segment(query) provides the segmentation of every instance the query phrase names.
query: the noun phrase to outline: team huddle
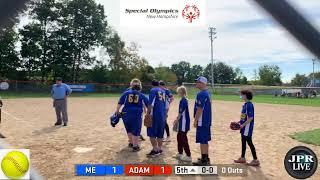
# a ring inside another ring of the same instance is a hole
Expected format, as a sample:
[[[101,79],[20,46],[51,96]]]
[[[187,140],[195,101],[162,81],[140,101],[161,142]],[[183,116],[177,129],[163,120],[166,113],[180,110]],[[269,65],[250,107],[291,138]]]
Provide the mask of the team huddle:
[[[141,92],[142,86],[140,79],[132,79],[130,86],[121,96],[114,114],[117,115],[121,114],[128,138],[130,148],[135,152],[140,151],[139,140],[143,123],[147,128],[147,135],[150,139],[152,150],[145,156],[152,158],[159,156],[163,154],[163,144],[165,130],[168,138],[170,136],[167,122],[169,107],[173,100],[173,96],[169,89],[167,89],[163,81],[152,80],[152,88],[148,97]],[[207,85],[207,79],[203,77],[196,78],[196,87],[200,90],[196,97],[193,116],[194,120],[193,125],[196,129],[196,143],[200,143],[201,157],[192,165],[210,165],[209,150],[208,142],[211,141],[212,110],[211,105],[211,97]],[[190,129],[191,120],[190,119],[187,95],[187,89],[183,86],[179,86],[177,92],[180,98],[178,115],[173,124],[173,130],[177,132],[178,152],[174,157],[180,160],[188,162],[192,161],[187,134]],[[252,135],[254,123],[254,110],[253,105],[250,101],[252,98],[252,93],[249,91],[241,91],[241,96],[245,102],[239,123],[242,140],[242,156],[233,162],[238,163],[246,163],[245,156],[246,144],[247,142],[255,159],[247,165],[257,166],[259,165],[254,146],[252,142]],[[144,123],[143,116],[145,114]]]

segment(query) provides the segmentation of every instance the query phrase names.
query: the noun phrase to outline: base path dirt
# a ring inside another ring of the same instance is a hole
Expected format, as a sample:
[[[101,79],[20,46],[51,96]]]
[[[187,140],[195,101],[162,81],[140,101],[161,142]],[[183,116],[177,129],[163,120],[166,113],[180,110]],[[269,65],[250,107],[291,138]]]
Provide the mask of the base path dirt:
[[[4,100],[3,117],[0,129],[2,134],[6,136],[5,142],[16,148],[26,148],[31,150],[31,163],[45,179],[89,179],[84,177],[76,177],[74,171],[75,164],[95,163],[100,164],[129,164],[141,163],[168,164],[180,164],[172,156],[177,153],[176,133],[172,132],[171,141],[164,144],[164,155],[154,159],[149,159],[144,155],[149,152],[151,147],[146,135],[146,129],[143,128],[142,133],[147,140],[141,143],[142,150],[136,153],[130,152],[127,146],[127,138],[122,122],[115,128],[111,127],[108,119],[116,106],[117,98],[72,98],[68,99],[69,123],[67,127],[54,127],[55,115],[51,98],[38,98],[36,99],[16,99]],[[248,168],[248,177],[236,177],[186,176],[152,177],[152,179],[248,179],[256,180],[269,179],[279,180],[292,179],[285,171],[283,161],[286,153],[294,146],[303,145],[313,149],[320,160],[320,147],[306,144],[291,139],[288,135],[298,132],[320,128],[320,108],[312,107],[260,104],[255,104],[255,126],[253,140],[256,147],[258,157],[262,163],[260,168]],[[229,130],[229,122],[238,120],[242,103],[236,102],[213,101],[213,115],[212,140],[210,144],[210,156],[212,164],[232,164],[234,159],[240,157],[241,149],[240,133]],[[199,145],[195,143],[195,129],[193,128],[188,134],[191,152],[194,160],[200,156]],[[177,99],[171,107],[168,120],[171,127],[173,121],[177,115],[178,105]],[[91,177],[90,179],[151,179],[151,177],[125,177]],[[320,179],[320,171],[319,169],[311,179]],[[247,147],[247,159],[252,160],[251,151]],[[193,100],[190,100],[190,112],[193,112]]]

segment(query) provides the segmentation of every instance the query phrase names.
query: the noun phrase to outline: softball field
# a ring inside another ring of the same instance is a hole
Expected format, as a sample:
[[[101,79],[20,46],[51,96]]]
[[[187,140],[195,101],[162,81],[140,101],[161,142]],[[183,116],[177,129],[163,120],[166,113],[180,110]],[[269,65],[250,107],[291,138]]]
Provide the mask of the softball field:
[[[115,129],[110,126],[108,118],[115,109],[117,98],[70,98],[68,102],[69,122],[68,127],[54,127],[55,115],[51,98],[31,98],[27,99],[9,99],[4,101],[3,118],[0,130],[7,137],[5,141],[13,147],[31,149],[31,165],[46,179],[87,179],[74,176],[74,165],[87,163],[104,164],[128,164],[143,163],[166,164],[178,164],[179,162],[171,157],[177,152],[176,133],[172,132],[171,142],[165,143],[163,156],[153,159],[149,159],[144,155],[150,150],[151,146],[148,140],[141,142],[142,151],[135,153],[130,152],[127,146],[127,138],[124,127],[121,121]],[[271,179],[279,180],[292,179],[285,171],[283,161],[286,153],[294,146],[303,145],[311,148],[320,158],[320,147],[306,144],[291,139],[288,135],[297,132],[320,128],[320,108],[314,107],[261,104],[255,104],[255,126],[253,138],[261,164],[259,168],[248,168],[248,177],[236,177],[235,179],[250,179],[254,180]],[[229,129],[230,121],[239,119],[240,111],[242,103],[237,102],[213,101],[213,139],[210,143],[211,164],[232,164],[234,159],[240,157],[241,145],[239,132],[234,132]],[[193,159],[199,158],[199,146],[195,142],[195,129],[193,127],[188,136]],[[172,176],[168,177],[152,177],[152,179],[230,179],[230,177],[194,176]],[[178,112],[178,100],[175,100],[170,110],[168,120],[171,125]],[[90,177],[90,179],[151,179],[151,177]],[[252,160],[251,151],[247,147],[247,159]],[[320,179],[319,169],[311,179]],[[192,113],[194,100],[190,100],[189,107]],[[146,139],[146,131],[144,127],[142,133]]]

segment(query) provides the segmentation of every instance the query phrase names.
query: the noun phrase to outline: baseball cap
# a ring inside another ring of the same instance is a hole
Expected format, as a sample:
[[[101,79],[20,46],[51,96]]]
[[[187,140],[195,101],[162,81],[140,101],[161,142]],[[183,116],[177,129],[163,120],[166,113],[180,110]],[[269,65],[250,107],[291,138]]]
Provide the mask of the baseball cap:
[[[58,81],[62,81],[62,78],[61,77],[57,77],[56,80]]]
[[[199,82],[206,84],[208,83],[206,82],[208,82],[206,77],[201,76],[199,77],[194,81]]]

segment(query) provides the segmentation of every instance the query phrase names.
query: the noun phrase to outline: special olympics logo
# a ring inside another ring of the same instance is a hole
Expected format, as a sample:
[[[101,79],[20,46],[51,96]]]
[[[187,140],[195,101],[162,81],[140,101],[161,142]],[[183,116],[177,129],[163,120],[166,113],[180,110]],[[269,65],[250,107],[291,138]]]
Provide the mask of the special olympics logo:
[[[194,21],[192,20],[198,19],[200,15],[200,11],[196,5],[191,5],[193,6],[187,5],[186,6],[183,10],[182,13],[182,17],[187,20],[188,20],[188,23],[192,23]]]

